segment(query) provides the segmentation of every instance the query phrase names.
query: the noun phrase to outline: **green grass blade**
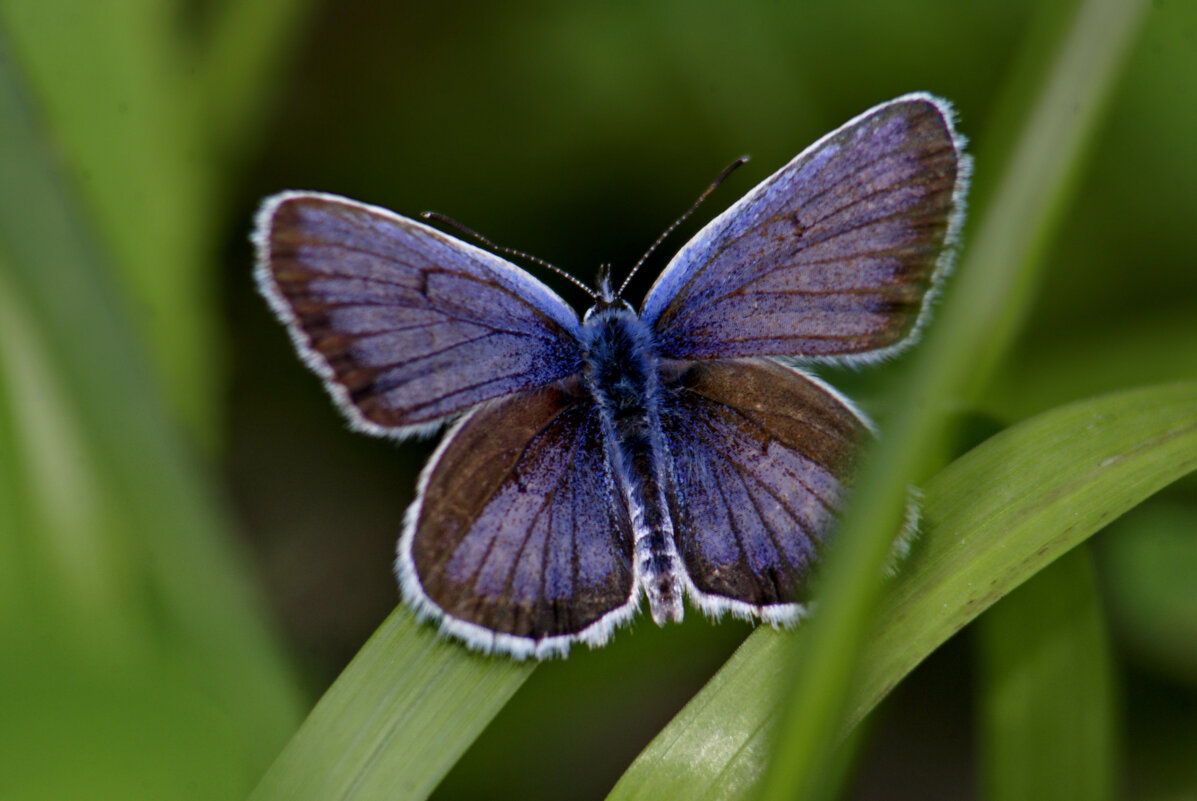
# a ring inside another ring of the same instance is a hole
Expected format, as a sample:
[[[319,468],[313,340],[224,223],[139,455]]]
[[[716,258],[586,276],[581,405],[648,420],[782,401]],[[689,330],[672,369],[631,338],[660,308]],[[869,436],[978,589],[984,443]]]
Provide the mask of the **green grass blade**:
[[[533,670],[536,663],[518,662],[505,657],[490,658],[466,650],[460,643],[439,637],[433,626],[416,623],[409,609],[395,610],[328,691],[255,790],[250,801],[326,801],[425,798]]]
[[[1046,77],[1002,174],[1000,185],[987,205],[981,225],[975,229],[960,277],[963,285],[943,311],[944,328],[957,328],[953,317],[970,321],[960,329],[974,335],[960,357],[970,365],[966,374],[971,380],[971,398],[979,395],[1006,354],[1034,298],[1043,253],[1057,229],[1113,87],[1148,6],[1143,0],[1082,0],[1053,65]],[[978,171],[988,168],[979,162]]]
[[[836,740],[828,735],[840,726],[880,594],[878,578],[889,555],[889,543],[901,524],[906,490],[938,443],[940,408],[956,394],[984,384],[1028,305],[1043,246],[1053,232],[1083,149],[1144,4],[1138,0],[1084,0],[1063,43],[1059,57],[1030,116],[953,289],[946,296],[941,320],[931,330],[895,406],[899,410],[867,463],[826,565],[820,588],[821,612],[802,630],[794,648],[791,688],[782,701],[774,755],[761,781],[760,798],[773,801],[827,796],[832,790],[829,769]]]
[[[268,128],[267,122],[271,110],[264,100],[280,79],[284,60],[307,27],[316,6],[315,0],[225,0],[214,7],[215,19],[211,36],[198,53],[197,72],[209,108],[205,120],[211,138],[220,153],[242,154],[261,142],[254,141]]]
[[[1197,383],[1189,382],[1113,394],[1055,409],[1004,431],[958,459],[934,477],[925,487],[923,535],[900,575],[885,586],[880,616],[862,655],[860,673],[849,700],[846,727],[853,727],[920,661],[989,606],[1117,516],[1197,466]],[[765,766],[794,636],[762,628],[752,635],[725,666],[640,755],[613,790],[611,799],[724,799],[749,797]],[[833,746],[847,732],[826,733]]]
[[[73,186],[10,58],[7,42],[0,38],[0,275],[0,408],[4,414],[0,499],[13,500],[13,513],[1,513],[0,548],[7,563],[0,621],[0,764],[4,798],[239,798],[294,727],[300,710],[296,683],[263,623],[242,565],[232,553],[228,522],[178,433],[112,283],[110,269]]]
[[[228,170],[265,127],[263,97],[277,76],[278,65],[310,15],[311,0],[226,1],[212,8],[216,19],[210,39],[188,38],[183,4],[132,0],[113,3],[46,3],[39,0],[0,0],[0,23],[7,36],[6,57],[28,80],[28,89],[46,122],[42,133],[64,156],[64,169],[75,184],[77,200],[106,251],[140,339],[148,345],[157,380],[176,415],[205,446],[215,449],[219,426],[222,334],[213,278],[221,235],[217,203],[236,173]]]
[[[990,801],[1103,801],[1114,797],[1117,776],[1116,721],[1112,655],[1092,558],[1087,548],[1078,548],[1067,554],[1005,598],[980,619],[977,631],[980,661],[980,733],[984,797]]]
[[[27,79],[26,87],[43,118],[42,135],[63,154],[63,170],[75,186],[76,199],[109,260],[140,340],[148,345],[155,378],[177,416],[208,445],[216,439],[220,371],[215,369],[221,340],[208,258],[214,241],[211,198],[216,172],[209,169],[207,132],[198,95],[190,90],[176,4],[138,1],[111,3],[46,3],[35,0],[0,0],[0,25],[5,29],[7,59]]]

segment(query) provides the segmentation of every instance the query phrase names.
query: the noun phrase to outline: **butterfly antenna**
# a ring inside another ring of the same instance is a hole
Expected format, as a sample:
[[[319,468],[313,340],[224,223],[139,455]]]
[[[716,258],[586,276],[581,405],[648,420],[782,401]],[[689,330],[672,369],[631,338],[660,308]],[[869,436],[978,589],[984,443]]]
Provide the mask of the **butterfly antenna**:
[[[749,160],[749,156],[742,156],[731,163],[723,169],[709,186],[702,192],[693,205],[664,231],[636,263],[629,274],[621,285],[615,296],[622,296],[624,290],[638,270],[661,243],[679,226],[693,214],[712,192],[738,168]]]
[[[583,290],[593,298],[597,299],[597,294],[584,283],[564,270],[540,258],[516,249],[498,245],[479,233],[453,218],[437,212],[425,211],[419,215],[424,219],[437,221],[449,226],[481,243],[494,251],[523,259],[548,269],[562,276]]]

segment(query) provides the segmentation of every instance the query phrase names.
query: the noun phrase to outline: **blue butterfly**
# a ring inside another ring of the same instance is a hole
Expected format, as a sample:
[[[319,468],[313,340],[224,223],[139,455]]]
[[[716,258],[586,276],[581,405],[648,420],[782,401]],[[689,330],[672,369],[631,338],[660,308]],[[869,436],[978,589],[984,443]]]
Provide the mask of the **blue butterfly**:
[[[647,598],[655,622],[682,620],[684,596],[701,611],[789,624],[804,614],[804,585],[853,477],[870,425],[848,400],[792,362],[861,363],[881,359],[913,343],[928,313],[929,298],[948,266],[961,222],[969,165],[947,101],[917,92],[876,106],[820,139],[705,227],[673,258],[648,293],[639,314],[601,279],[594,306],[581,318],[552,290],[512,263],[423,224],[352,200],[320,193],[284,192],[263,202],[255,232],[258,286],[354,429],[394,439],[426,434],[454,420],[422,474],[399,541],[395,566],[403,596],[422,615],[474,648],[540,658],[565,653],[574,641],[600,646]]]

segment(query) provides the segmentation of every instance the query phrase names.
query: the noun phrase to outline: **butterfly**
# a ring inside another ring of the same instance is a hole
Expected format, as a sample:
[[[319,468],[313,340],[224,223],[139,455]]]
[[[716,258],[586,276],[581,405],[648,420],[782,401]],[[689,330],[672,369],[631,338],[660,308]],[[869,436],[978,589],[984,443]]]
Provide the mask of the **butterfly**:
[[[681,621],[684,597],[703,612],[789,624],[805,614],[808,578],[852,483],[871,425],[852,403],[798,364],[875,362],[901,350],[917,339],[961,226],[970,163],[947,101],[917,92],[875,106],[820,139],[700,230],[664,268],[637,313],[603,277],[583,318],[534,276],[491,252],[384,209],[329,194],[288,191],[265,199],[256,220],[257,285],[354,429],[398,440],[451,425],[422,473],[398,543],[395,568],[403,597],[417,612],[472,647],[522,658],[564,655],[575,641],[600,646],[647,601],[654,622]]]

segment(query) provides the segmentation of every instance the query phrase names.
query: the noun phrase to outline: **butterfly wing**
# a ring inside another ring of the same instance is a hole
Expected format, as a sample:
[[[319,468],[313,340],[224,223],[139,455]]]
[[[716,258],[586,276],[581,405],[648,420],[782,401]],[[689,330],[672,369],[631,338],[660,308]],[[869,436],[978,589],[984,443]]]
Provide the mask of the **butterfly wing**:
[[[674,467],[670,501],[678,550],[689,578],[688,591],[696,605],[713,615],[729,610],[740,617],[761,617],[774,622],[791,622],[802,613],[803,581],[820,553],[823,539],[853,477],[862,440],[870,435],[867,422],[849,403],[824,384],[796,370],[767,359],[694,361],[671,387],[661,416]]]
[[[577,315],[549,288],[508,262],[419,223],[384,210],[331,195],[289,192],[266,199],[259,214],[254,239],[258,254],[256,275],[261,291],[288,328],[302,357],[324,380],[331,395],[356,428],[376,435],[401,436],[428,431],[447,417],[486,400],[547,384],[580,370]]]
[[[632,616],[637,604],[632,563],[632,529],[604,455],[599,419],[592,401],[550,386],[486,404],[466,415],[453,427],[425,469],[417,498],[408,513],[396,564],[405,597],[418,609],[441,622],[442,629],[481,649],[509,652],[518,657],[564,653],[575,639],[597,646],[605,642],[616,625]]]
[[[656,330],[661,353],[668,358],[689,359],[765,356],[833,357],[839,360],[882,357],[911,342],[926,308],[928,294],[949,259],[951,245],[958,231],[969,166],[947,102],[917,93],[878,105],[819,140],[704,228],[672,260],[648,294],[641,315]]]

